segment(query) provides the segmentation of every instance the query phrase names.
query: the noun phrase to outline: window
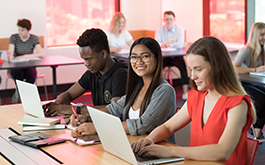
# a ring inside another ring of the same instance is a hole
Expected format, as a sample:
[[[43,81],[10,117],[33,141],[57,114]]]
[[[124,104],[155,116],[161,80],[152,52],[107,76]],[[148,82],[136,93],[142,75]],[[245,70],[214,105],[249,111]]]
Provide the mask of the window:
[[[119,11],[118,6],[119,0],[96,0],[98,1],[92,0],[46,0],[46,23],[47,39],[47,43],[48,47],[54,46],[67,45],[75,45],[78,38],[86,29],[94,27],[95,28],[99,28],[104,29],[108,28],[112,17],[116,11]]]
[[[265,11],[265,1],[263,0],[256,0],[255,5],[255,22],[265,22],[265,17],[264,19]]]
[[[208,8],[204,14],[204,24],[206,24],[206,32],[204,29],[204,35],[209,35],[214,36],[225,42],[241,43],[245,43],[245,0],[203,0],[204,5],[204,9]],[[206,4],[207,2],[208,1],[208,5]]]

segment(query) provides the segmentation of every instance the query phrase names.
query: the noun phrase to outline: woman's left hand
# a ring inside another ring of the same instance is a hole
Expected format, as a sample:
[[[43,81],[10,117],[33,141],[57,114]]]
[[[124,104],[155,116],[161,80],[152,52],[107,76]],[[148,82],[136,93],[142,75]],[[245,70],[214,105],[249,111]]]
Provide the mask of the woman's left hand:
[[[151,144],[153,145],[149,145],[143,148],[139,151],[137,155],[141,156],[142,157],[155,156],[161,158],[168,157],[170,157],[174,156],[171,152],[173,148],[174,147],[170,147],[156,144]]]
[[[92,135],[97,133],[93,123],[89,122],[85,123],[84,123],[79,126],[76,128],[75,132],[82,135]]]

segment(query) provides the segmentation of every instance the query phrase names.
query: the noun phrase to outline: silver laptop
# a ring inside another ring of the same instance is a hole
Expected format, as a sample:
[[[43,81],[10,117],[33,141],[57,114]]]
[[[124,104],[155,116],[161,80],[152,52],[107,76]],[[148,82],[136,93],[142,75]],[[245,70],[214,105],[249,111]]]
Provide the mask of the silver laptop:
[[[117,117],[106,113],[88,106],[87,107],[87,108],[90,114],[101,142],[103,146],[104,150],[130,163],[135,165],[138,164],[142,165],[147,164],[159,164],[172,162],[184,160],[184,158],[161,158],[152,160],[144,161],[137,161],[137,159],[132,150],[131,146],[129,142],[126,134],[122,125],[121,120]]]
[[[18,80],[16,80],[17,88],[20,96],[21,102],[23,106],[24,111],[28,114],[39,118],[45,118],[44,112],[42,106],[37,87],[35,84],[33,84]]]

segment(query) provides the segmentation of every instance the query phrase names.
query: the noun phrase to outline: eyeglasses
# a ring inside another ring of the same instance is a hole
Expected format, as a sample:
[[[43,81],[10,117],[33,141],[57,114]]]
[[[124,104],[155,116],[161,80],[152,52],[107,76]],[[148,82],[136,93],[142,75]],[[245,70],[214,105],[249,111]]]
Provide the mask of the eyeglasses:
[[[150,61],[150,57],[155,55],[151,54],[144,54],[140,56],[131,55],[129,58],[130,62],[130,63],[134,64],[137,63],[138,59],[139,58],[140,58],[142,62],[146,63]]]

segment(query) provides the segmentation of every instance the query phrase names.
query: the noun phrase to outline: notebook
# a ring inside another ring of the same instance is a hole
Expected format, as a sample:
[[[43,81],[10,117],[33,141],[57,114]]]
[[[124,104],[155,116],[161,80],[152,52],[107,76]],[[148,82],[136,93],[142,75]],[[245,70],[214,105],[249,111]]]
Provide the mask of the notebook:
[[[106,151],[134,165],[139,164],[143,165],[148,164],[159,164],[172,162],[184,160],[184,158],[174,157],[176,158],[157,158],[154,160],[150,160],[141,162],[137,161],[127,137],[127,136],[122,125],[121,120],[117,117],[106,113],[88,106],[87,107],[87,108],[90,114],[98,135],[104,149]]]
[[[23,119],[18,121],[18,124],[23,125],[32,125],[47,126],[52,126],[52,125],[60,123],[60,119],[52,118],[37,118],[31,117],[27,117]]]
[[[265,71],[261,71],[263,72],[250,72],[250,75],[261,76],[265,76]]]

